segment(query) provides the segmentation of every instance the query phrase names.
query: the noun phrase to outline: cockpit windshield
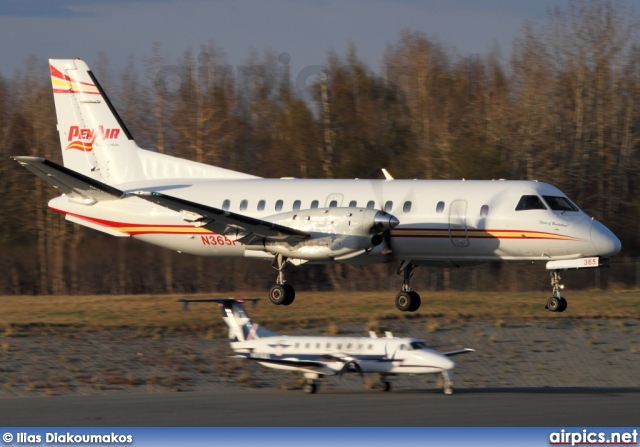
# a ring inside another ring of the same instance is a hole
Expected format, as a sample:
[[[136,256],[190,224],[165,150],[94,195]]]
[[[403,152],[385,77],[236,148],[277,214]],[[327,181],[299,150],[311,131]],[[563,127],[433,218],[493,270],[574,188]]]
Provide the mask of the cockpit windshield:
[[[557,211],[579,211],[578,207],[573,204],[569,199],[565,197],[549,196],[543,196],[543,198],[552,210]]]
[[[519,201],[516,207],[516,211],[530,210],[539,209],[546,210],[547,208],[542,201],[539,196],[535,195],[523,195]]]
[[[411,349],[428,349],[428,347],[425,342],[421,341],[416,341],[418,342],[411,342],[410,345]]]

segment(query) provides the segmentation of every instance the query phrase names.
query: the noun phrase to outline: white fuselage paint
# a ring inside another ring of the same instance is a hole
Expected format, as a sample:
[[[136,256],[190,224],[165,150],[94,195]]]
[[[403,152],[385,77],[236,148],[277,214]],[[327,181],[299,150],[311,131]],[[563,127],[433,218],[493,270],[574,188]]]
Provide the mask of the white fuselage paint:
[[[245,341],[231,342],[231,346],[236,354],[249,357],[270,368],[292,371],[306,371],[304,366],[277,364],[272,361],[316,361],[323,364],[322,371],[315,369],[311,371],[331,375],[339,373],[345,366],[346,359],[351,359],[358,364],[363,373],[396,374],[429,374],[452,370],[455,364],[451,359],[439,352],[425,348],[414,349],[411,343],[425,343],[420,340],[411,338],[332,337],[324,336],[277,336]],[[273,362],[259,362],[260,357]]]
[[[558,211],[539,209],[516,211],[516,205],[522,195],[565,196],[560,190],[549,184],[531,181],[359,180],[257,179],[193,179],[151,180],[115,185],[126,192],[155,191],[220,209],[228,199],[230,211],[269,221],[277,221],[280,214],[292,212],[295,202],[300,200],[300,210],[310,209],[314,200],[322,208],[331,206],[333,200],[337,207],[349,207],[354,200],[359,208],[373,200],[375,209],[384,209],[386,202],[393,202],[389,210],[401,223],[390,232],[390,253],[383,253],[379,246],[363,254],[340,261],[311,259],[312,262],[340,262],[360,265],[409,259],[415,264],[524,260],[541,261],[572,259],[593,256],[607,257],[619,252],[620,242],[607,228],[581,211]],[[110,233],[131,236],[146,242],[181,252],[204,256],[241,257],[272,259],[272,254],[257,250],[249,250],[232,236],[223,236],[186,222],[181,214],[133,196],[120,200],[102,201],[90,206],[74,202],[62,196],[50,201],[49,206],[73,219]],[[264,209],[258,210],[259,201],[265,201]],[[276,210],[277,202],[282,200],[282,209]],[[404,210],[407,202],[411,203],[410,211]]]

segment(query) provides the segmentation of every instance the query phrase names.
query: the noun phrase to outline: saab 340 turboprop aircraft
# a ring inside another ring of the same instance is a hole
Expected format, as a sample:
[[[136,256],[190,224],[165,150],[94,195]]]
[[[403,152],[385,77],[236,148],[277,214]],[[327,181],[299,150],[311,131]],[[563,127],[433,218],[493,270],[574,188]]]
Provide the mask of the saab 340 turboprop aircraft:
[[[49,60],[64,167],[39,157],[15,157],[16,161],[64,193],[48,202],[51,209],[65,215],[67,220],[119,237],[130,237],[181,252],[204,256],[255,258],[269,260],[278,271],[276,283],[268,295],[274,304],[290,305],[296,296],[293,287],[285,282],[284,269],[287,264],[340,263],[361,266],[378,263],[397,262],[405,280],[394,302],[401,311],[416,311],[420,305],[420,296],[410,288],[410,279],[415,266],[470,266],[489,261],[544,261],[551,274],[553,295],[546,303],[550,311],[564,311],[567,302],[561,295],[559,271],[566,269],[597,268],[608,264],[608,258],[619,252],[621,245],[614,233],[584,213],[554,186],[536,181],[395,180],[385,171],[386,180],[268,179],[182,159],[139,148],[86,63],[79,60]]]
[[[255,361],[266,367],[288,371],[302,372],[305,379],[304,392],[316,393],[319,379],[325,376],[341,376],[347,372],[358,372],[362,378],[365,373],[376,373],[380,376],[379,388],[388,392],[391,388],[389,377],[401,374],[441,374],[444,382],[444,392],[452,395],[453,387],[452,378],[450,372],[456,364],[448,357],[475,351],[469,348],[442,353],[429,349],[424,341],[412,338],[398,338],[387,332],[385,338],[379,338],[371,331],[369,337],[309,336],[289,336],[275,334],[251,322],[242,304],[246,301],[256,302],[260,298],[213,298],[207,299],[179,300],[185,304],[185,311],[191,302],[215,302],[221,306],[222,317],[229,328],[228,334],[231,346],[237,357]]]

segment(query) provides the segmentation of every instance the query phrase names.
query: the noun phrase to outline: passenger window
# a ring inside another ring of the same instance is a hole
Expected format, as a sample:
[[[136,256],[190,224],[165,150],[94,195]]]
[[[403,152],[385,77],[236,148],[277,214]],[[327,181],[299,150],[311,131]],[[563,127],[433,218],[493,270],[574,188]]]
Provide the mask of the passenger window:
[[[547,196],[542,197],[552,210],[557,211],[580,211],[569,199],[565,197]]]
[[[516,211],[528,210],[541,209],[546,210],[546,207],[540,198],[536,195],[525,195],[521,197],[521,198],[516,207]]]
[[[223,202],[222,207],[223,210],[229,210],[230,206],[230,201],[229,199],[225,199]]]
[[[373,209],[375,205],[375,202],[372,200],[371,200],[367,202],[366,208],[371,209]]]
[[[310,347],[310,343],[306,343],[305,346],[306,349],[309,349]]]
[[[411,211],[412,203],[411,201],[406,201],[403,206],[403,211],[404,213],[408,213]]]
[[[368,350],[372,350],[373,349],[373,345],[371,344],[370,343],[367,347]]]
[[[487,205],[483,205],[481,208],[480,212],[480,216],[482,217],[486,217],[488,214],[489,210],[489,206]]]
[[[275,211],[281,211],[283,207],[283,200],[277,200],[275,206]]]
[[[293,204],[293,209],[294,211],[298,211],[300,209],[301,205],[301,201],[299,200],[295,200]]]
[[[265,200],[260,200],[258,203],[257,210],[259,211],[263,211],[265,208]]]
[[[319,201],[317,200],[313,200],[310,207],[311,209],[318,208],[319,204]]]
[[[327,343],[326,346],[327,349],[331,349],[331,343]]]
[[[338,202],[336,201],[338,200],[332,200],[329,205],[330,208],[337,207]]]
[[[349,207],[357,207],[357,201],[353,200],[349,202]]]
[[[442,201],[441,201],[437,203],[436,210],[437,213],[441,213],[443,212],[445,207],[445,203]]]
[[[248,201],[245,199],[243,199],[240,204],[240,211],[244,211],[246,210],[248,205]]]
[[[321,343],[316,343],[316,349],[320,349],[321,347]]]
[[[393,202],[391,201],[387,201],[384,206],[384,211],[386,212],[390,212],[392,210],[393,206]]]

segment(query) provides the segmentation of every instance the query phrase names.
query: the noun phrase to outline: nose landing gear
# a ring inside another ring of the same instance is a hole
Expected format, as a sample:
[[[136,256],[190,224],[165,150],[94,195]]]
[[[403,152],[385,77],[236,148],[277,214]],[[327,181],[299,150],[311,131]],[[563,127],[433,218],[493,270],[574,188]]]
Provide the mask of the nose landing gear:
[[[561,277],[557,270],[553,270],[551,273],[551,282],[553,294],[548,300],[545,308],[552,312],[562,312],[566,310],[567,306],[567,300],[561,296],[561,291],[564,285],[560,284]]]

